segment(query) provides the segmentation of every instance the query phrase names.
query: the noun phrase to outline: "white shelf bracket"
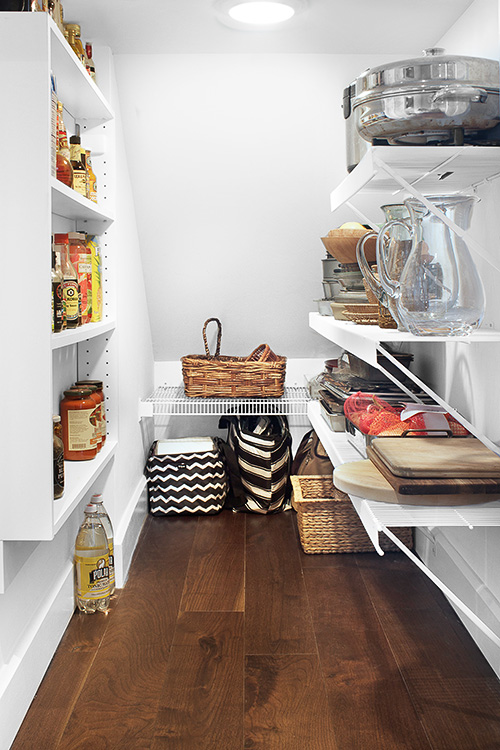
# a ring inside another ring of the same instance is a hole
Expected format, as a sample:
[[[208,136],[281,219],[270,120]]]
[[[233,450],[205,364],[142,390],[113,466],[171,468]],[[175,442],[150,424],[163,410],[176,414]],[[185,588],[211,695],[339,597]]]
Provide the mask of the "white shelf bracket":
[[[398,537],[383,525],[379,524],[380,528],[397,547],[408,556],[411,561],[438,587],[453,604],[494,643],[498,647],[500,647],[500,637],[496,634],[465,604],[410,550],[400,541]]]
[[[457,225],[444,214],[438,207],[434,205],[413,185],[406,180],[395,170],[385,162],[378,156],[375,153],[373,157],[374,164],[384,171],[416,199],[420,201],[450,229],[461,238],[467,238],[467,244],[472,249],[487,263],[495,270],[500,273],[500,267],[493,262],[487,255],[482,245],[476,240],[470,236],[468,232]],[[447,161],[451,163],[454,157]]]
[[[384,556],[384,552],[381,547],[379,541],[379,531],[385,531],[385,528],[377,519],[372,512],[370,508],[363,498],[350,495],[350,499],[375,549],[380,556]]]

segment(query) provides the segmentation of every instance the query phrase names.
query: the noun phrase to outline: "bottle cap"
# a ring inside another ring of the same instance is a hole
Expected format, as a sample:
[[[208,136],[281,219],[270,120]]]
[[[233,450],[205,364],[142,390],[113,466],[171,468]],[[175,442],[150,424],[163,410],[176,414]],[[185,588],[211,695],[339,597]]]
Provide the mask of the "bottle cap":
[[[103,502],[103,498],[101,493],[92,495],[90,503],[95,505],[104,503]]]
[[[91,514],[99,512],[97,506],[93,503],[88,503],[83,511],[87,514]]]
[[[53,417],[52,418],[54,423],[57,423],[61,421],[61,417],[58,415],[53,415]]]

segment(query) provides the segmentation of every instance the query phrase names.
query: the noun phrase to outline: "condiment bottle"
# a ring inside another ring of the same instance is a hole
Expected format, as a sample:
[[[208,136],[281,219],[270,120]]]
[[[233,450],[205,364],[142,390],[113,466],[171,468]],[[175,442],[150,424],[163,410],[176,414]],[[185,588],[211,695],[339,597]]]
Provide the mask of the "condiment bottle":
[[[69,187],[73,187],[73,170],[70,159],[70,151],[67,138],[67,134],[63,119],[63,104],[58,100],[57,107],[57,142],[56,165],[56,175],[58,179]]]
[[[92,47],[91,43],[87,42],[85,46],[85,50],[87,58],[86,67],[87,71],[95,83],[96,79],[95,67],[94,62],[92,58]]]
[[[65,24],[65,28],[68,33],[68,41],[71,47],[78,58],[82,63],[82,64],[86,65],[86,53],[82,42],[80,38],[80,24]]]
[[[88,193],[87,197],[94,202],[97,203],[97,179],[92,167],[91,158],[91,154],[90,150],[85,150],[85,162],[88,175]]]
[[[74,558],[75,574],[75,598],[78,609],[87,614],[92,614],[98,611],[106,612],[109,607],[110,592],[109,579],[109,549],[107,536],[101,519],[98,515],[98,507],[90,503],[85,508],[85,517],[76,537]]]
[[[55,246],[52,244],[52,269],[51,273],[52,279],[52,332],[61,332],[65,327],[63,292],[63,277],[60,260],[60,254],[55,250]]]
[[[86,234],[77,232],[68,232],[69,248],[69,258],[75,269],[77,276],[80,292],[80,313],[81,325],[92,321],[92,262],[91,251],[85,244]]]
[[[70,260],[69,253],[69,241],[68,234],[54,234],[54,240],[56,247],[56,252],[59,251],[61,260],[61,267],[63,278],[63,295],[66,326],[69,330],[80,326],[80,289],[76,270]]]
[[[112,523],[106,510],[103,503],[103,497],[101,493],[92,495],[91,501],[97,508],[97,515],[101,521],[104,527],[108,541],[109,553],[109,563],[110,585],[110,595],[114,594],[115,588],[114,550],[114,535]]]
[[[76,131],[74,135],[70,137],[70,151],[71,163],[73,170],[73,189],[85,197],[88,197],[88,183],[89,179],[85,163],[85,153],[81,146],[80,131],[80,126],[76,124],[75,129]]]
[[[64,490],[64,447],[62,437],[62,430],[61,417],[58,415],[53,415],[53,473],[54,495],[54,500],[62,497]]]
[[[105,444],[107,431],[106,422],[106,417],[105,398],[103,388],[103,380],[78,380],[75,385],[81,388],[87,388],[91,386],[95,388],[95,394],[100,398],[100,417],[101,435],[102,441],[101,445]]]
[[[94,458],[98,452],[95,439],[95,426],[91,421],[95,411],[96,405],[89,389],[75,389],[65,391],[63,400],[61,401],[60,408],[63,430],[64,460],[88,460]]]

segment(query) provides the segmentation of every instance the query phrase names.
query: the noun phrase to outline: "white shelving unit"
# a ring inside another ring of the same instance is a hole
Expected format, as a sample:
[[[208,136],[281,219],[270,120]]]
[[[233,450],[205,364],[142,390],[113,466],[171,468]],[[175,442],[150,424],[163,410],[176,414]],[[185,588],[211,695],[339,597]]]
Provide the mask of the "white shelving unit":
[[[307,407],[310,397],[306,388],[295,386],[285,388],[283,398],[186,398],[183,386],[175,386],[165,385],[159,387],[146,399],[140,402],[139,409],[139,417],[160,417],[174,415],[225,415],[229,414],[248,415],[254,414],[265,415],[279,414],[284,415],[307,415]]]
[[[0,142],[9,146],[3,149],[0,199],[6,221],[2,225],[4,249],[3,263],[5,302],[3,348],[10,358],[4,364],[2,378],[7,424],[22,426],[24,438],[19,445],[4,429],[2,452],[2,503],[0,507],[0,534],[2,541],[51,540],[114,456],[117,445],[114,337],[115,327],[112,242],[107,233],[113,222],[113,180],[99,180],[99,170],[112,177],[114,153],[113,110],[78,60],[48,13],[0,13],[0,29],[2,90],[11,115],[0,119]],[[80,231],[100,236],[105,270],[103,287],[105,296],[103,321],[56,334],[51,332],[51,232]],[[53,500],[52,451],[52,413],[58,413],[61,391],[77,379],[87,377],[104,379],[110,433],[105,446],[93,461],[66,462],[66,488],[61,500]],[[58,98],[63,102],[68,130],[75,121],[81,125],[83,146],[87,132],[97,136],[108,149],[94,168],[98,176],[98,205],[86,199],[51,176],[51,72],[56,76]],[[4,581],[0,575],[0,592]]]
[[[500,149],[493,147],[433,147],[375,147],[369,150],[360,163],[331,194],[332,213],[346,204],[362,221],[376,228],[381,219],[380,206],[384,203],[402,202],[408,196],[415,196],[424,203],[458,234],[466,234],[426,200],[425,195],[446,194],[473,191],[475,187],[500,175]],[[383,554],[378,538],[380,532],[385,533],[445,594],[473,622],[499,647],[500,638],[484,623],[392,533],[388,527],[416,527],[459,526],[471,528],[478,526],[500,526],[500,499],[479,505],[452,507],[411,506],[378,502],[368,498],[351,496],[351,500],[377,552]],[[377,353],[382,353],[406,376],[410,377],[418,386],[444,407],[491,450],[500,455],[500,448],[479,431],[427,385],[387,352],[386,345],[403,344],[486,345],[497,345],[500,341],[500,332],[485,327],[466,337],[417,337],[405,332],[381,329],[377,326],[360,326],[311,312],[309,322],[311,328],[326,338],[378,368],[407,392],[410,399],[416,400],[400,381],[377,362]],[[346,435],[332,432],[323,420],[318,403],[311,403],[308,408],[309,418],[334,465],[359,460],[363,458],[349,442]],[[468,237],[469,246],[492,265],[479,244]]]

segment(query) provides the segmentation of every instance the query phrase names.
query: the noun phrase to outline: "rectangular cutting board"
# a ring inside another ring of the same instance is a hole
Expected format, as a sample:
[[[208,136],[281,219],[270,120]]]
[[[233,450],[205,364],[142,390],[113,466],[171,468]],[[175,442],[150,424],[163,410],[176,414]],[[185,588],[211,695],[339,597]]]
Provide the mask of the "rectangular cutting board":
[[[394,475],[402,477],[442,478],[459,478],[500,477],[500,457],[483,445],[478,439],[471,436],[462,438],[428,437],[387,438],[381,437],[373,440],[371,446],[376,455]]]
[[[367,447],[367,454],[370,459],[399,495],[446,495],[467,493],[500,494],[500,477],[431,477],[425,478],[399,477],[394,475],[374,451],[373,446],[376,441]],[[394,441],[399,439],[394,437]]]

